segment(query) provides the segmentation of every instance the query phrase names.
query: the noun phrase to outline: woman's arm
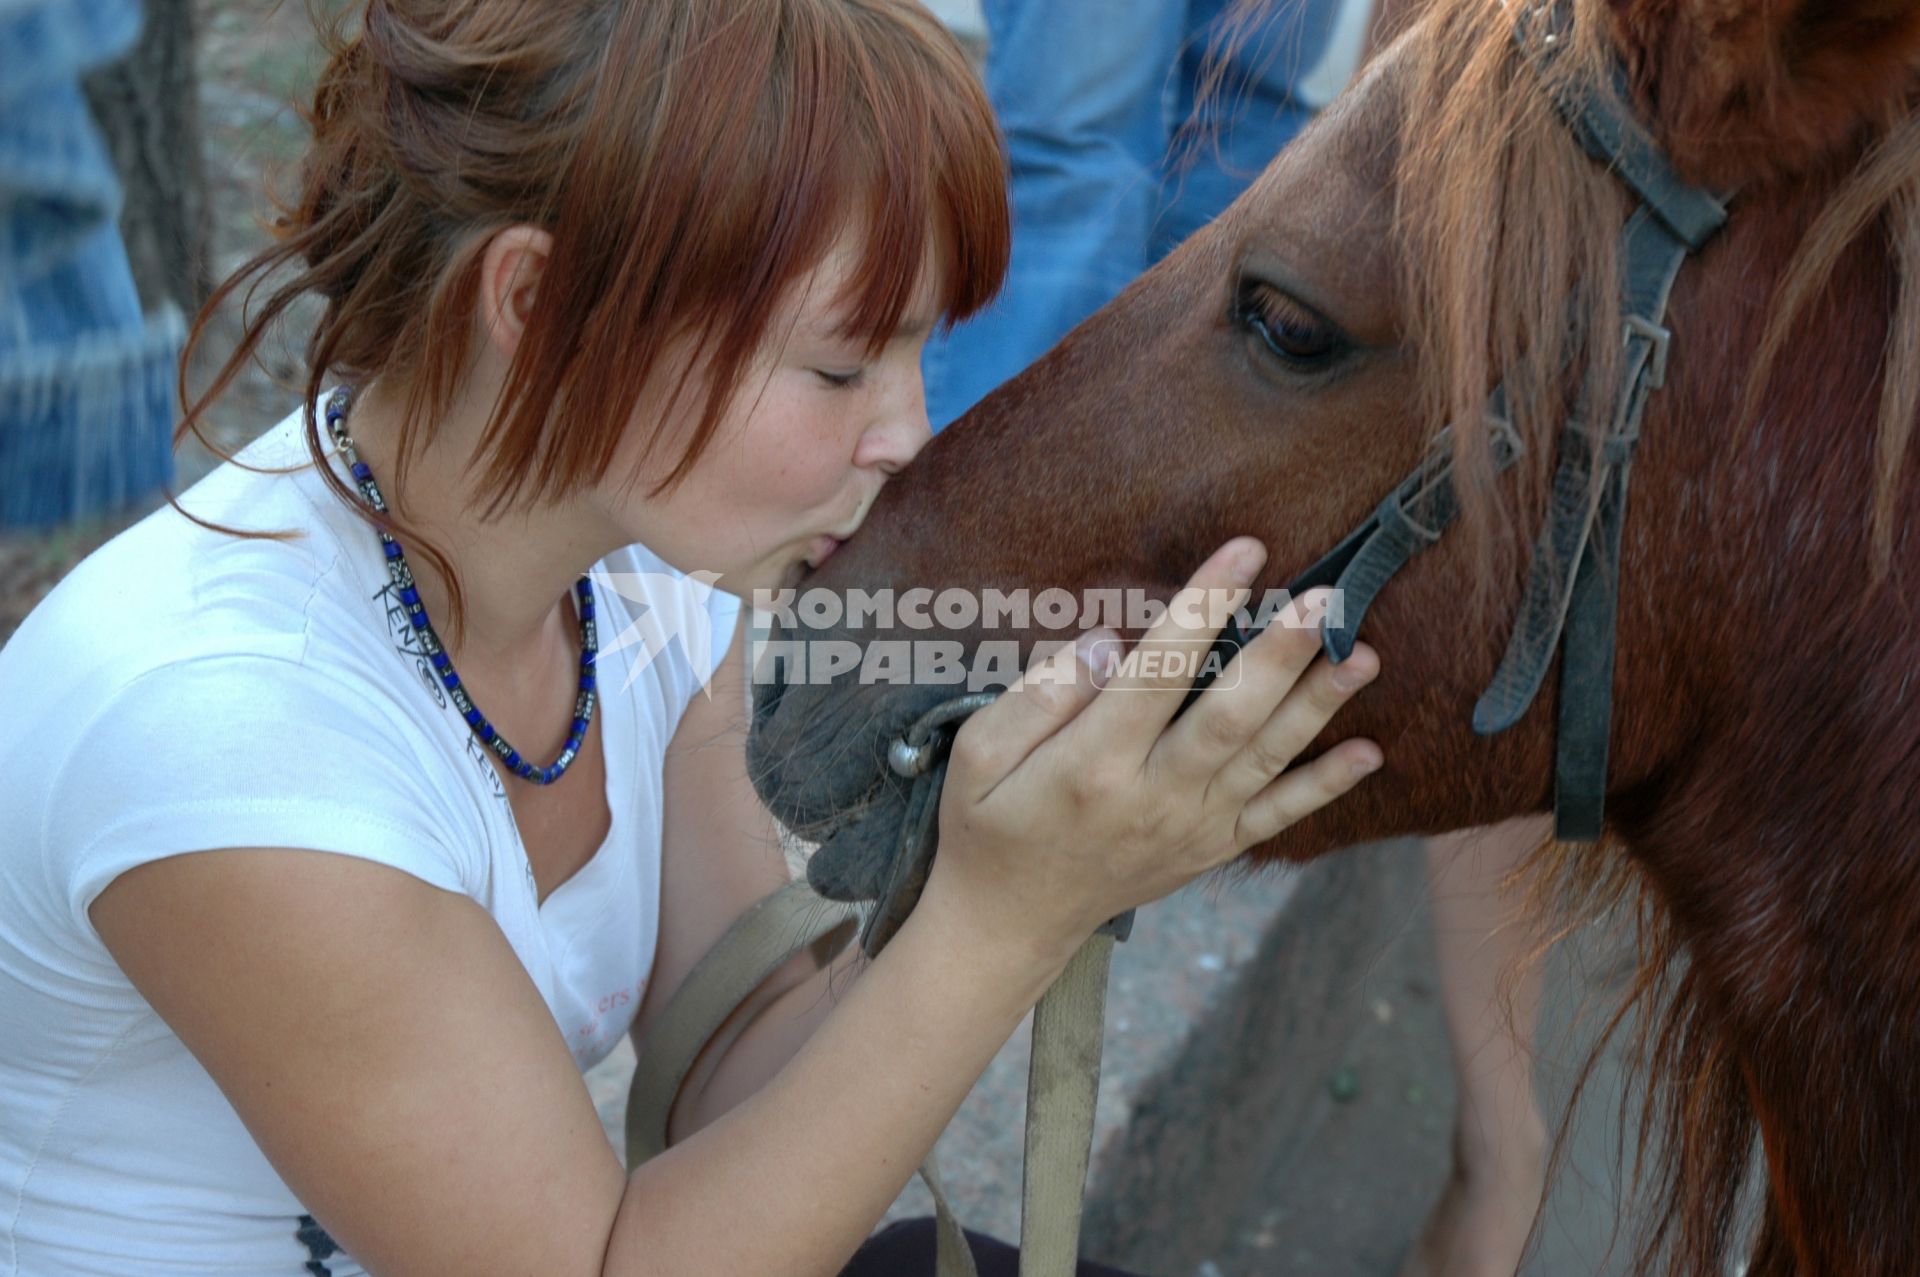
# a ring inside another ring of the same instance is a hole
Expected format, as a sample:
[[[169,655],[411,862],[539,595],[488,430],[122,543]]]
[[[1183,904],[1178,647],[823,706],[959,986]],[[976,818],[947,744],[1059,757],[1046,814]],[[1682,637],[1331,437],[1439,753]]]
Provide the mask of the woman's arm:
[[[655,1022],[688,973],[739,915],[789,881],[790,874],[774,821],[750,783],[746,768],[746,626],[742,621],[727,656],[711,678],[709,695],[696,696],[685,712],[668,751],[664,777],[663,872],[660,936],[648,988],[630,1032],[637,1052],[646,1052]],[[669,1132],[674,1142],[705,1126],[765,1084],[817,1028],[862,965],[849,952],[826,971],[804,952],[774,974],[736,1012],[735,1019],[747,1023],[721,1057],[706,1051],[695,1061],[674,1110]]]
[[[493,921],[474,903],[360,858],[283,850],[224,850],[173,857],[126,872],[103,893],[92,909],[97,928],[129,977],[211,1073],[296,1197],[374,1274],[706,1275],[832,1273],[846,1260],[897,1192],[982,1068],[1044,986],[1047,969],[945,941],[931,918],[901,938],[775,1086],[626,1180],[551,1015]]]
[[[552,1017],[492,919],[474,903],[387,867],[346,856],[273,850],[209,851],[152,862],[120,875],[93,904],[92,919],[122,969],[211,1073],[298,1199],[366,1267],[386,1277],[434,1273],[742,1277],[835,1273],[891,1202],[989,1059],[1095,924],[1257,844],[1352,785],[1375,747],[1341,745],[1274,781],[1352,690],[1332,685],[1311,633],[1274,626],[1241,653],[1242,684],[1167,725],[1184,689],[1122,675],[1102,694],[1057,679],[1070,653],[977,716],[960,732],[942,808],[943,848],[921,903],[902,930],[772,1082],[704,1129],[624,1178]],[[1195,585],[1230,585],[1217,554]],[[1177,603],[1161,638],[1218,629],[1177,625]],[[1371,667],[1363,647],[1344,669]]]

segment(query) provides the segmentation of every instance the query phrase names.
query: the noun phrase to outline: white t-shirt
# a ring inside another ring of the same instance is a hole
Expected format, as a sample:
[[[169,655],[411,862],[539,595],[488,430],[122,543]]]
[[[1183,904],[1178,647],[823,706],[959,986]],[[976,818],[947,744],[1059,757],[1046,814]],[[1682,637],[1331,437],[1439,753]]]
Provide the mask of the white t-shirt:
[[[612,830],[592,859],[541,904],[503,785],[427,664],[393,600],[377,535],[329,490],[309,463],[298,413],[241,454],[254,467],[308,466],[296,474],[262,475],[224,464],[180,499],[189,512],[233,528],[302,530],[293,542],[237,538],[203,529],[165,507],[101,548],[68,576],[0,651],[0,1277],[360,1274],[363,1270],[312,1224],[207,1073],[120,972],[89,921],[88,906],[121,871],[186,850],[247,846],[325,849],[384,863],[477,901],[496,921],[543,996],[582,1071],[601,1059],[627,1030],[651,972],[659,917],[663,755],[684,710],[729,646],[739,604],[633,545],[596,565],[600,700],[591,731],[602,733]]]

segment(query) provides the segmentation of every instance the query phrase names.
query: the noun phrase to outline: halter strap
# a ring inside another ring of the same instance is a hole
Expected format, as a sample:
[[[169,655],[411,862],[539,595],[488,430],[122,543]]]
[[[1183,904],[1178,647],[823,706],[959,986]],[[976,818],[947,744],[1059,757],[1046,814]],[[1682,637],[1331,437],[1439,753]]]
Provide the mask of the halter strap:
[[[1599,427],[1574,417],[1562,430],[1548,513],[1538,537],[1518,618],[1495,676],[1474,707],[1473,727],[1482,736],[1502,732],[1521,720],[1539,692],[1557,651],[1562,657],[1555,774],[1556,838],[1594,842],[1603,830],[1616,634],[1619,562],[1629,477],[1647,400],[1664,382],[1671,335],[1664,322],[1673,284],[1687,257],[1708,242],[1727,217],[1722,199],[1681,179],[1631,111],[1625,72],[1616,59],[1610,84],[1575,89],[1549,72],[1569,40],[1571,7],[1562,0],[1523,10],[1515,24],[1515,40],[1552,90],[1556,104],[1582,146],[1642,200],[1621,231],[1621,383],[1610,420]],[[1323,650],[1335,664],[1351,655],[1361,622],[1384,587],[1410,560],[1438,540],[1459,514],[1450,428],[1437,434],[1424,458],[1357,528],[1287,587],[1292,594],[1329,585],[1343,592],[1343,613],[1322,627]],[[1493,474],[1506,472],[1526,452],[1512,425],[1504,383],[1491,394],[1486,411]],[[1253,637],[1231,621],[1215,644],[1217,670]],[[1187,705],[1207,686],[1210,674],[1197,681]]]
[[[1515,42],[1536,68],[1573,134],[1590,156],[1604,165],[1692,252],[1701,248],[1727,220],[1723,199],[1682,179],[1632,110],[1633,94],[1624,65],[1614,57],[1608,84],[1578,83],[1554,76],[1550,69],[1571,41],[1572,11],[1569,0],[1555,0],[1521,9],[1515,21]]]

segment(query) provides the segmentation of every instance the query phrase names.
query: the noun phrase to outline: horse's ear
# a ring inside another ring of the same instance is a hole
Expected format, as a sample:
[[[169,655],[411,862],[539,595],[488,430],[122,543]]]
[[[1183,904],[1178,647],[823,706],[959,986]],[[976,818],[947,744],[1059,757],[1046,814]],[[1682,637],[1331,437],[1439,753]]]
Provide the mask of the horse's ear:
[[[1857,142],[1863,131],[1885,120],[1890,110],[1902,109],[1920,83],[1920,0],[1607,0],[1615,37],[1638,88],[1646,93],[1656,128],[1679,169],[1701,182],[1725,185],[1801,173]]]

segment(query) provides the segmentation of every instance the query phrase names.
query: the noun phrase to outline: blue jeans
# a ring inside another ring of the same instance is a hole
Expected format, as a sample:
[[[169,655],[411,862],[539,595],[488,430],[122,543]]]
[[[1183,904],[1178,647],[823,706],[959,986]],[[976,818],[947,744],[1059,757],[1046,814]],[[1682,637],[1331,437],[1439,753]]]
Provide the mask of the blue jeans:
[[[172,308],[151,319],[143,313],[117,223],[122,195],[111,161],[79,88],[79,75],[129,49],[141,25],[138,0],[0,0],[0,527],[43,525],[126,505],[152,493],[172,478],[173,387],[184,324]]]
[[[1241,42],[1226,67],[1226,92],[1194,110],[1205,62],[1224,30],[1228,0],[983,0],[990,35],[985,82],[1008,143],[1014,235],[1006,288],[982,314],[929,341],[923,364],[931,422],[941,429],[1057,342],[1172,247],[1222,211],[1304,125],[1319,102],[1304,102],[1294,93],[1297,79],[1320,63],[1342,6],[1371,0],[1299,0],[1285,4]]]

